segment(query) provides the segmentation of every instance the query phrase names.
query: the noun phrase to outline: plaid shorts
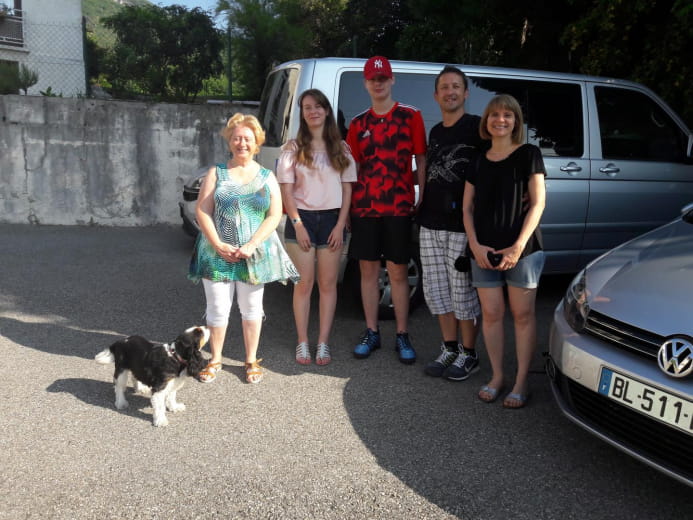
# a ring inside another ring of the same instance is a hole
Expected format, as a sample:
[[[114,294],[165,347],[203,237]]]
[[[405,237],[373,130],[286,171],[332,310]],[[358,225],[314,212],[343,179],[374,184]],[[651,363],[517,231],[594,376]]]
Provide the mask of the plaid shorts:
[[[477,291],[471,284],[471,277],[469,272],[464,273],[456,270],[454,265],[457,258],[465,251],[467,244],[467,237],[465,233],[429,229],[422,226],[420,230],[420,256],[423,273],[423,287],[425,299],[431,313],[437,315],[453,312],[458,320],[476,320],[481,312]]]

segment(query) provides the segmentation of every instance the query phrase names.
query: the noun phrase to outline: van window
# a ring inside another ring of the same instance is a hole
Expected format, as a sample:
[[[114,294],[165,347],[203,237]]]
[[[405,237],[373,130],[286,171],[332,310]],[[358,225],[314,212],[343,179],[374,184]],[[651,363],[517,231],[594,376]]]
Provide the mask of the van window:
[[[435,74],[428,74],[395,73],[395,83],[392,90],[392,96],[395,101],[413,106],[421,110],[427,132],[441,120],[440,109],[433,97]],[[341,75],[339,84],[338,119],[344,117],[344,127],[340,129],[345,132],[354,116],[359,114],[371,106],[371,102],[364,85],[363,72],[346,72]]]
[[[665,111],[648,96],[635,90],[611,87],[595,87],[596,103],[599,117],[602,154],[603,159],[618,159],[672,162],[684,162],[687,138],[679,127]]]
[[[280,147],[288,138],[287,134],[290,121],[291,110],[294,100],[295,87],[299,74],[299,70],[295,68],[284,68],[270,74],[263,90],[259,110],[259,120],[266,133],[265,145],[271,147]]]
[[[584,149],[583,114],[581,88],[580,84],[522,80],[493,77],[470,77],[470,93],[467,103],[467,112],[481,115],[491,98],[498,94],[509,94],[516,98],[520,104],[523,112],[527,141],[540,148],[544,156],[559,156],[582,157]]]
[[[494,77],[470,77],[470,95],[466,104],[466,112],[480,116],[492,97],[500,93],[510,94],[517,98],[522,108],[526,126],[527,141],[538,146],[545,156],[561,156],[582,157],[584,148],[582,93],[580,84],[519,80]],[[393,98],[397,101],[417,107],[421,112],[428,131],[441,120],[440,109],[433,96],[436,74],[395,73],[395,83],[393,87]],[[345,133],[351,119],[369,107],[370,100],[363,84],[362,72],[346,72],[341,75],[339,88],[338,117],[343,117],[346,125],[341,129]]]

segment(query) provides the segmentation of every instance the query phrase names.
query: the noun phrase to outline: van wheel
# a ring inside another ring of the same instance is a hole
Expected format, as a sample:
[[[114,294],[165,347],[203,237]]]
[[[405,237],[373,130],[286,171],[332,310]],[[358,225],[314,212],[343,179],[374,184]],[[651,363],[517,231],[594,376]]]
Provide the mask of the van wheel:
[[[409,310],[412,311],[420,305],[423,300],[422,271],[420,259],[417,251],[412,257],[408,265],[408,277],[410,292]],[[386,320],[391,320],[395,318],[394,307],[392,303],[391,290],[391,286],[385,262],[383,261],[381,266],[378,283],[380,293],[379,310],[379,319]],[[351,288],[355,301],[361,304],[360,293],[360,279],[358,262],[350,260],[345,277],[345,280]]]

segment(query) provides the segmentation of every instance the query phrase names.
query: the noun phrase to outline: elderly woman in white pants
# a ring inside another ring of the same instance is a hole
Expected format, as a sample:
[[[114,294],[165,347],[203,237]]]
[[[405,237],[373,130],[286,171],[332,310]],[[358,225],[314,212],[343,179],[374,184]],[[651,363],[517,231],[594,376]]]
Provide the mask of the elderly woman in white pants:
[[[245,355],[246,379],[248,383],[260,383],[264,373],[257,355],[262,322],[264,315],[262,301],[265,283],[275,281],[298,280],[298,274],[278,239],[275,231],[282,215],[282,204],[279,186],[272,172],[260,166],[253,158],[264,141],[264,133],[257,119],[252,115],[234,114],[220,134],[227,140],[232,157],[226,162],[210,168],[201,186],[196,213],[201,232],[196,243],[188,277],[194,281],[203,281],[207,303],[207,324],[210,329],[210,346],[213,357],[200,375],[200,382],[213,382],[222,367],[222,351],[227,329],[228,319],[235,293],[241,313]]]

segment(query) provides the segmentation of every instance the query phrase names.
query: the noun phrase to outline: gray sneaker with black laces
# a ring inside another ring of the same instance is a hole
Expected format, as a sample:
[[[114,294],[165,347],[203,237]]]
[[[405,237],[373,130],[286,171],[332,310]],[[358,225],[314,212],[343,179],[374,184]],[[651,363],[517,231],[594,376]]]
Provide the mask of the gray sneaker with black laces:
[[[462,381],[467,379],[470,375],[479,370],[479,363],[477,354],[473,356],[466,353],[462,350],[461,352],[448,368],[444,371],[443,376],[449,380],[456,381]]]
[[[446,348],[444,344],[441,344],[441,353],[435,360],[428,363],[424,370],[427,375],[434,377],[441,377],[445,371],[458,357],[458,352]]]

